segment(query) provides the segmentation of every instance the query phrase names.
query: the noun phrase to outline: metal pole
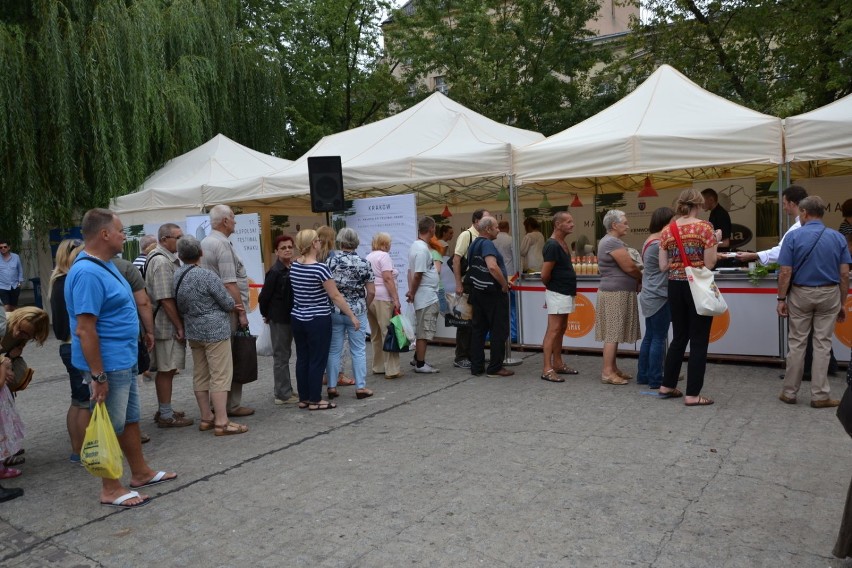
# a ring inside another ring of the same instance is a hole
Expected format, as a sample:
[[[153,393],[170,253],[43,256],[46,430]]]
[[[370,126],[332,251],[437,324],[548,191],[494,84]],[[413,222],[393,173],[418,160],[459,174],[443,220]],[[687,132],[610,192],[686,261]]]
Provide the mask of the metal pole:
[[[520,266],[519,248],[520,244],[519,233],[516,210],[517,210],[517,197],[514,184],[514,175],[509,175],[509,194],[510,216],[512,220],[513,234],[513,248],[512,252],[515,262],[515,266],[518,271]],[[503,366],[515,366],[519,365],[524,361],[521,359],[516,359],[512,357],[511,342],[511,296],[514,292],[510,291],[509,329],[509,334],[506,341],[506,348]],[[520,313],[520,303],[519,298],[516,298],[515,306],[518,312],[516,320],[519,342],[522,336]]]

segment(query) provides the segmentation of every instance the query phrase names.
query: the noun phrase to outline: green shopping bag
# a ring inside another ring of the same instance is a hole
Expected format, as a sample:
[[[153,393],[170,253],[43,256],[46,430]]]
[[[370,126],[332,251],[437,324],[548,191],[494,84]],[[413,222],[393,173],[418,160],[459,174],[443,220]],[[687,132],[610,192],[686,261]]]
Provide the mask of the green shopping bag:
[[[398,312],[390,319],[390,323],[393,325],[398,344],[401,349],[404,349],[411,343],[406,335],[403,322],[402,317]]]

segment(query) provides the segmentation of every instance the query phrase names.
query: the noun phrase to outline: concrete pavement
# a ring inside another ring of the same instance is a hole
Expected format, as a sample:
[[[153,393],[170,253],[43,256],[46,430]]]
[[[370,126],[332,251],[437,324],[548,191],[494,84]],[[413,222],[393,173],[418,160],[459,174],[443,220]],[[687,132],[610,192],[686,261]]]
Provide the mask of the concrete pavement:
[[[154,501],[142,509],[122,511],[98,505],[99,481],[69,461],[65,420],[70,388],[53,339],[43,347],[28,346],[24,355],[37,373],[29,389],[19,395],[18,406],[27,428],[25,475],[2,484],[25,488],[25,497],[0,505],[0,565],[5,567],[166,566],[310,566],[380,567],[411,566],[627,566],[656,567],[850,566],[830,556],[852,470],[852,445],[831,411],[810,409],[807,382],[795,407],[776,400],[781,386],[776,367],[709,364],[704,393],[717,401],[711,407],[685,408],[681,399],[659,400],[640,385],[612,386],[600,384],[600,356],[571,356],[566,360],[582,372],[559,385],[539,380],[541,353],[514,353],[524,361],[513,378],[474,377],[452,366],[452,348],[430,346],[427,359],[442,371],[435,375],[415,375],[404,361],[405,377],[394,381],[368,376],[375,397],[356,401],[353,387],[341,387],[337,411],[310,412],[272,404],[271,358],[260,358],[261,380],[244,388],[244,401],[258,412],[242,421],[252,429],[245,435],[217,438],[196,428],[158,429],[151,420],[156,404],[153,383],[143,384],[143,428],[153,439],[142,447],[151,466],[180,473],[176,481],[149,488]],[[191,360],[175,381],[174,406],[197,420],[198,412],[191,389]],[[840,397],[845,383],[840,376],[831,380],[833,396]],[[623,369],[635,373],[636,359],[624,359]]]

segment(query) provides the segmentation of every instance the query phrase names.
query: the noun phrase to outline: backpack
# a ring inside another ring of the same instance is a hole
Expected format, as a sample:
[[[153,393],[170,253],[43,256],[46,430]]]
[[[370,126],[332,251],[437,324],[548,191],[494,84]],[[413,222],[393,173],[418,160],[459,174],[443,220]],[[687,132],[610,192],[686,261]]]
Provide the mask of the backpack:
[[[470,249],[475,239],[469,228],[468,230],[463,231],[463,233],[468,233],[470,236],[468,247],[465,255],[460,257],[459,267],[461,276],[464,276],[467,272],[469,264]],[[451,270],[455,271],[454,263],[450,263]],[[461,235],[458,237],[461,238]]]

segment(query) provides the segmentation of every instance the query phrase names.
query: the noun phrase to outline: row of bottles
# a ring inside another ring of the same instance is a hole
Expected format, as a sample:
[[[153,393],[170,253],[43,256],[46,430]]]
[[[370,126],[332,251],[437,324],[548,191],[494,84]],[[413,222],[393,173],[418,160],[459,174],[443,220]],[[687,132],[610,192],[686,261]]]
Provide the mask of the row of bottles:
[[[577,275],[599,275],[598,261],[597,256],[591,255],[593,256],[579,256],[572,259],[574,265],[574,269]]]

